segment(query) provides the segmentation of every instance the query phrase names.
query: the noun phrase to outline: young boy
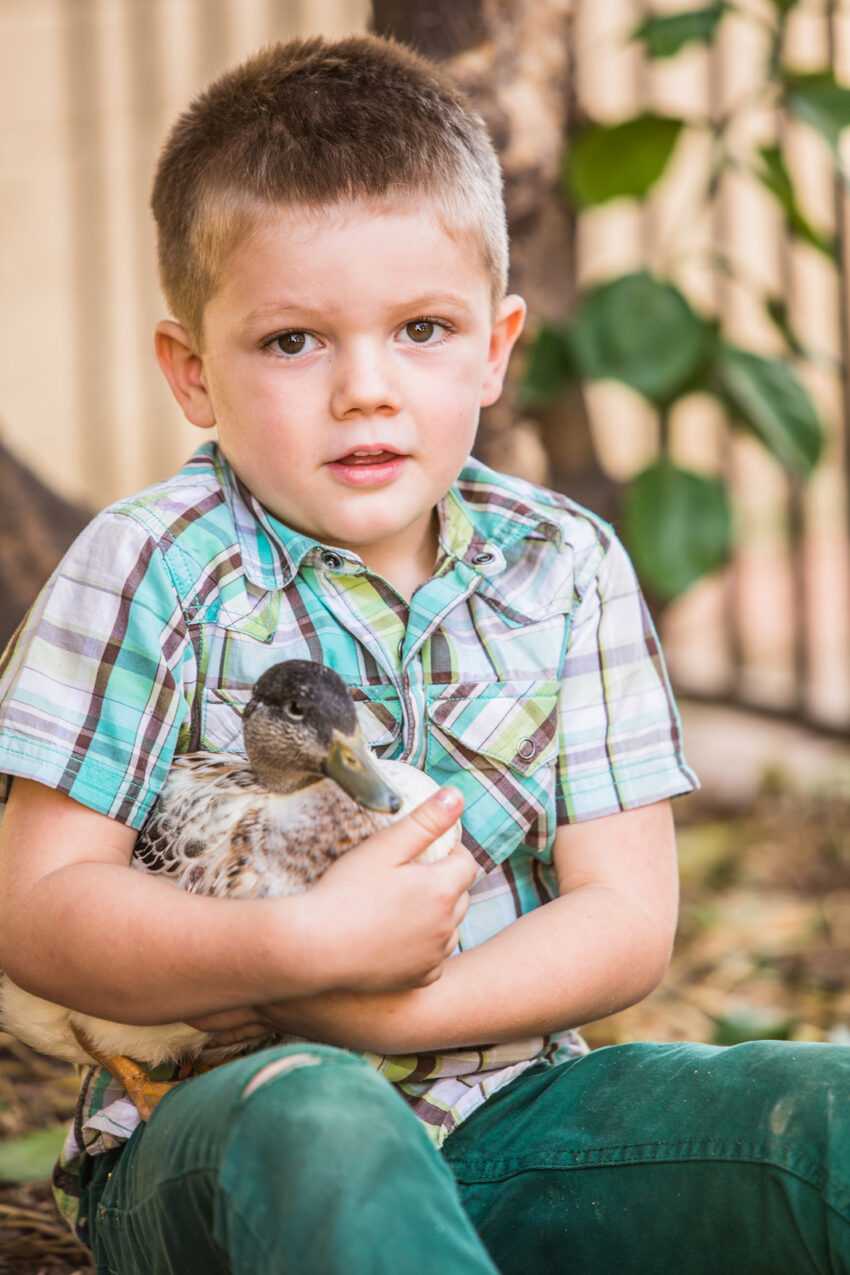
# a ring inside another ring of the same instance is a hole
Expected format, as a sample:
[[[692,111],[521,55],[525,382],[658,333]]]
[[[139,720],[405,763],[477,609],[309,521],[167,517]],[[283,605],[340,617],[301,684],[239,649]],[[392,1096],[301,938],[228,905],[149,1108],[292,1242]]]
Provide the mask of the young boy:
[[[273,47],[213,84],[177,123],[161,159],[153,194],[163,285],[174,317],[156,328],[157,359],[188,419],[216,433],[175,477],[100,514],[70,551],[4,658],[0,688],[0,767],[14,780],[0,837],[0,962],[21,985],[84,1011],[139,1024],[182,1019],[246,1042],[275,1028],[301,1041],[252,1054],[175,1086],[144,1126],[104,1073],[89,1072],[55,1186],[102,1272],[359,1272],[742,1271],[850,1270],[847,1051],[825,1046],[630,1045],[588,1053],[574,1027],[643,998],[664,975],[676,922],[676,880],[669,798],[693,787],[659,650],[630,565],[611,529],[567,498],[493,472],[470,458],[480,407],[495,401],[526,313],[521,298],[506,294],[507,248],[499,166],[483,125],[441,73],[400,46],[366,36],[329,45],[317,39]],[[239,710],[261,670],[293,656],[324,662],[348,680],[372,746],[424,768],[448,789],[341,860],[301,898],[241,902],[182,895],[161,879],[126,871],[135,840],[176,752],[241,748]],[[434,866],[411,862],[458,815],[462,793],[465,848]]]

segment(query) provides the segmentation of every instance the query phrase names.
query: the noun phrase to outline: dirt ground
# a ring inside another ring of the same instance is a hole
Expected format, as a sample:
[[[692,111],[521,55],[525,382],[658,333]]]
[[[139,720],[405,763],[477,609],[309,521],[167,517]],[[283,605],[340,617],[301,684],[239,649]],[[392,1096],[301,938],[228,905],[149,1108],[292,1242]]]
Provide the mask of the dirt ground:
[[[845,791],[794,792],[777,776],[767,780],[748,814],[735,815],[711,805],[699,794],[677,803],[683,889],[681,923],[672,968],[662,986],[642,1004],[585,1029],[593,1046],[639,1039],[671,1040],[690,1039],[726,1044],[760,1036],[850,1043],[850,991],[845,973],[850,966],[850,795]],[[76,1246],[55,1213],[45,1183],[0,1186],[0,1275],[92,1275],[85,1253]],[[72,1069],[39,1057],[0,1035],[0,1142],[56,1123],[70,1114],[76,1086]]]

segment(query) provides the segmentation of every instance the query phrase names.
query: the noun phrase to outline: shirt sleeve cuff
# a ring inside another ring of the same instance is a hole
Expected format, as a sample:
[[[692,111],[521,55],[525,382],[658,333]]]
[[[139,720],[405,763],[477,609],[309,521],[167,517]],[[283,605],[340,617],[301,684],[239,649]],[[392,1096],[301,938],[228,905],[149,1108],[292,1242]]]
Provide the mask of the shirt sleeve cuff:
[[[126,776],[121,769],[101,760],[86,759],[85,774],[80,774],[65,752],[52,749],[44,743],[35,744],[30,740],[4,732],[0,752],[0,805],[7,802],[13,778],[30,779],[54,790],[63,792],[74,800],[98,813],[114,818],[116,809],[127,801]],[[142,827],[156,799],[156,792],[139,790],[133,794],[133,805],[129,817],[120,820],[136,830]]]
[[[569,793],[562,784],[557,792],[557,826],[569,824],[622,812],[695,791],[700,787],[698,778],[683,760],[668,756],[660,758],[646,758],[638,765],[613,772],[607,768],[601,768],[570,778]]]

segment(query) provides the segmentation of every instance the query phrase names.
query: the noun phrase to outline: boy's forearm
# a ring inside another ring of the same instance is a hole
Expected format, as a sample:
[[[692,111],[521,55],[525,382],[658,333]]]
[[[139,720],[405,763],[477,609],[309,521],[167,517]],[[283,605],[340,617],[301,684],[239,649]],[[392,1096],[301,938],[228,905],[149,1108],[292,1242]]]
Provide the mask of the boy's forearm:
[[[673,935],[664,933],[624,895],[596,884],[578,888],[521,918],[487,942],[450,960],[438,982],[409,992],[385,994],[330,993],[307,1000],[295,999],[261,1011],[281,1029],[343,1046],[383,1053],[411,1053],[524,1039],[593,1021],[643,999],[659,982],[667,968]]]
[[[97,1016],[140,1025],[182,1020],[266,998],[273,987],[281,996],[306,995],[321,988],[307,947],[309,926],[305,924],[303,896],[271,900],[235,900],[210,898],[184,893],[166,880],[118,865],[86,862],[65,866],[39,880],[26,898],[25,921],[10,924],[2,943],[5,968],[14,980],[40,996]]]

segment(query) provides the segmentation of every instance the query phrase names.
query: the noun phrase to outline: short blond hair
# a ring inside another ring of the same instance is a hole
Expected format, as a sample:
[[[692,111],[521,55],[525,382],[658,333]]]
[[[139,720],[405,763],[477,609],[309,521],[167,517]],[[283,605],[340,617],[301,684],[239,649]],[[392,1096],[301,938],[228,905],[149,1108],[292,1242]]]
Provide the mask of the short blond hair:
[[[420,195],[431,199],[447,232],[471,235],[480,247],[494,305],[506,294],[508,267],[508,241],[500,164],[483,120],[441,69],[394,40],[365,34],[331,42],[317,36],[268,46],[212,83],[177,120],[160,155],[152,193],[162,287],[172,312],[201,345],[204,308],[219,285],[226,259],[268,207],[288,205],[318,208],[353,200]]]

